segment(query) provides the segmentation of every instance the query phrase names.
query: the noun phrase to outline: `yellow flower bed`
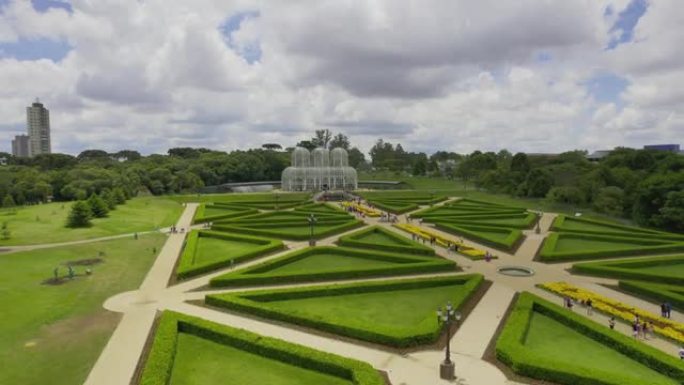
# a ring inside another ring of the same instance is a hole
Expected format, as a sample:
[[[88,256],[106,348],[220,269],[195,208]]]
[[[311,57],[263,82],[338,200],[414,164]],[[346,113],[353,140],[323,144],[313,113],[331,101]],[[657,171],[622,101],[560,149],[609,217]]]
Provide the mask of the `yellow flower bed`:
[[[379,217],[382,215],[382,211],[366,206],[354,202],[346,201],[345,202],[341,202],[342,207],[346,208],[351,207],[353,207],[356,211],[364,213],[366,216],[373,217]]]
[[[620,302],[572,285],[564,282],[553,282],[548,283],[540,284],[539,287],[561,295],[566,296],[578,302],[583,301],[592,300],[592,306],[597,310],[628,322],[632,323],[636,314],[641,321],[653,322],[655,332],[663,336],[684,344],[684,324],[678,323],[655,314]]]
[[[439,234],[413,224],[399,223],[401,224],[395,224],[394,226],[410,233],[414,234],[423,239],[428,240],[435,239],[437,244],[441,246],[446,247],[450,244],[458,246],[458,252],[477,259],[484,257],[485,251],[468,246],[467,246],[462,243],[448,239]],[[496,258],[494,255],[492,258]]]

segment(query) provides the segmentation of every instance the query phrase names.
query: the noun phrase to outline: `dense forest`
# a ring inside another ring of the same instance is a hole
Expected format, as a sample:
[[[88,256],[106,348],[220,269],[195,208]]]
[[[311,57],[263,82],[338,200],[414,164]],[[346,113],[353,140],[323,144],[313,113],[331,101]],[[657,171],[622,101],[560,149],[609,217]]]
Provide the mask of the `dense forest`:
[[[307,148],[324,147],[345,147],[349,152],[351,165],[361,170],[394,171],[398,177],[405,174],[434,176],[461,180],[470,188],[522,197],[544,198],[552,202],[588,207],[609,215],[630,218],[640,224],[684,233],[684,157],[676,153],[619,148],[598,162],[590,162],[581,150],[554,155],[527,155],[523,153],[512,154],[504,149],[498,153],[476,151],[468,155],[441,151],[431,154],[406,152],[402,146],[379,139],[369,151],[369,162],[360,150],[351,146],[348,138],[342,134],[333,135],[329,130],[318,130],[312,138],[296,144]],[[128,150],[110,153],[100,150],[85,150],[77,156],[62,154],[41,155],[33,158],[15,158],[8,154],[0,154],[8,164],[0,167],[0,201],[4,207],[49,201],[83,200],[95,194],[105,195],[120,190],[129,198],[143,191],[156,195],[198,191],[202,187],[231,182],[279,180],[282,170],[290,164],[289,154],[292,149],[270,142],[261,148],[229,153],[200,148],[173,148],[165,155],[154,154],[147,156]]]

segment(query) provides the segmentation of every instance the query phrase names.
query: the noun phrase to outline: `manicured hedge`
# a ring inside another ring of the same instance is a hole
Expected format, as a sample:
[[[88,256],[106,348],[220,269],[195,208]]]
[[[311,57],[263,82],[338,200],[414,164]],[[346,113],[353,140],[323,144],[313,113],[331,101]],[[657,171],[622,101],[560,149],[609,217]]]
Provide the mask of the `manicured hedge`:
[[[210,282],[211,287],[233,287],[262,284],[296,283],[361,278],[387,276],[411,275],[415,274],[452,271],[457,267],[455,262],[439,258],[401,255],[338,247],[322,246],[295,251],[286,255],[243,270],[229,273],[213,278]],[[342,270],[311,272],[278,273],[272,271],[283,266],[320,253],[330,254],[397,263],[396,266],[353,268]]]
[[[277,339],[258,335],[241,329],[237,329],[198,318],[169,311],[165,311],[162,316],[153,341],[149,356],[143,368],[140,385],[167,385],[170,381],[176,349],[176,345],[178,333],[187,333],[264,357],[283,362],[295,366],[339,377],[360,385],[384,385],[385,381],[375,369],[367,363],[323,352]]]
[[[680,309],[684,309],[684,286],[679,286],[633,281],[619,281],[619,288],[623,290],[655,302],[669,302],[674,307]]]
[[[467,228],[459,226],[459,223],[453,223],[440,221],[435,223],[435,227],[441,230],[463,236],[480,243],[499,249],[506,251],[514,251],[524,239],[523,232],[519,229],[511,229],[498,227],[480,226],[474,226],[468,225]],[[502,240],[488,237],[487,235],[477,231],[505,233],[507,234],[506,238]]]
[[[378,324],[369,324],[364,329],[337,322],[308,318],[297,313],[296,309],[275,309],[269,306],[269,301],[363,293],[444,286],[462,283],[464,290],[450,300],[457,310],[476,290],[483,281],[482,275],[476,274],[451,277],[379,282],[370,282],[339,285],[329,285],[316,287],[254,291],[238,293],[207,295],[205,301],[209,305],[312,328],[332,333],[380,344],[398,347],[409,347],[436,342],[441,330],[434,314],[430,314],[419,324],[412,328],[388,329]]]
[[[629,337],[605,327],[525,291],[518,298],[496,343],[496,353],[497,359],[510,367],[517,374],[541,380],[570,385],[643,385],[643,382],[636,383],[630,378],[619,373],[603,371],[598,372],[577,366],[570,362],[560,364],[551,357],[543,356],[524,346],[524,341],[533,311],[539,312],[583,334],[592,339],[609,347],[654,370],[680,382],[684,382],[684,366],[675,358]]]
[[[434,255],[435,251],[431,248],[378,226],[372,226],[357,232],[343,236],[338,239],[338,244],[342,246],[368,249],[372,249],[384,251],[397,252],[413,254]],[[403,245],[394,245],[364,242],[361,238],[366,235],[374,232],[378,232],[394,238],[403,243]]]
[[[229,210],[237,210],[235,211],[229,211],[224,214],[205,216],[205,211],[207,207],[206,203],[201,203],[198,207],[193,218],[193,224],[202,223],[215,221],[225,219],[234,218],[251,215],[259,213],[259,210],[240,207],[240,208],[232,206],[224,206]]]
[[[646,239],[633,237],[622,237],[595,235],[587,233],[580,234],[570,233],[551,233],[546,237],[541,248],[539,255],[540,260],[547,262],[556,262],[574,260],[589,259],[605,257],[626,256],[634,255],[666,253],[684,251],[684,242],[662,244],[662,241],[651,238]],[[555,250],[559,237],[580,239],[623,243],[627,246],[604,250],[581,250],[560,252]]]
[[[634,236],[641,239],[652,239],[668,240],[676,242],[684,242],[684,235],[664,232],[636,227],[621,225],[614,223],[579,217],[569,217],[562,215],[558,215],[552,223],[551,230],[560,232],[569,233],[604,235],[620,237],[629,237]],[[611,230],[594,231],[589,229],[571,229],[565,224],[568,222],[576,222],[606,227]]]
[[[310,239],[309,226],[298,224],[302,229],[301,233],[295,234],[285,234],[278,230],[284,227],[292,227],[294,224],[284,224],[280,223],[270,224],[266,223],[252,226],[246,225],[243,227],[240,223],[230,224],[213,224],[212,230],[227,232],[234,232],[280,239],[299,240],[303,241]],[[319,227],[315,227],[314,239],[319,239],[362,226],[365,222],[354,219],[338,224],[332,225],[321,232],[320,227],[320,223],[316,223]]]
[[[572,266],[573,273],[621,279],[642,280],[680,285],[684,285],[684,277],[663,275],[653,272],[643,271],[638,268],[645,267],[668,265],[679,262],[684,264],[684,255],[677,256],[655,257],[603,262],[593,262],[577,263]]]
[[[301,212],[312,213],[316,214],[320,213],[325,214],[346,214],[346,212],[339,207],[329,203],[311,203],[295,207],[294,211]]]
[[[230,266],[233,263],[237,263],[247,261],[269,252],[279,250],[284,248],[283,243],[278,240],[266,239],[242,235],[237,235],[212,231],[199,230],[193,230],[188,235],[176,272],[177,279],[185,279],[224,267]],[[195,264],[194,258],[200,237],[208,237],[250,243],[254,243],[256,248],[254,250],[233,258],[221,261],[215,261],[202,264]]]

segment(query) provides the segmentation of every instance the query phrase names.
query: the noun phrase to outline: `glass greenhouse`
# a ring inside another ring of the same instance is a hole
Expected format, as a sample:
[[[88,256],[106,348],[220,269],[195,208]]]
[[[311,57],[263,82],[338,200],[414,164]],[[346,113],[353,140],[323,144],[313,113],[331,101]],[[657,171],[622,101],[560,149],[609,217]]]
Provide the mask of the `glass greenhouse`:
[[[323,148],[317,148],[310,153],[306,148],[296,147],[292,154],[292,166],[285,169],[282,174],[282,190],[287,191],[309,191],[332,190],[353,190],[357,188],[357,174],[355,169],[348,166],[348,153],[342,148],[335,148],[330,151]]]

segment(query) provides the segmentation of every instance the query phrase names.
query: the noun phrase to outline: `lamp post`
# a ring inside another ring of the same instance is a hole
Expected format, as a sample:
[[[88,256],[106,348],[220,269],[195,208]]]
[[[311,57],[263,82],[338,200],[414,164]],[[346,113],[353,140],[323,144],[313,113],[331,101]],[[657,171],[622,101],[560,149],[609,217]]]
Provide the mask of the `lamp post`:
[[[314,215],[315,214],[309,214],[311,215],[307,218],[310,228],[310,236],[309,245],[311,246],[315,246],[316,242],[314,238],[314,226],[317,220],[316,219]]]
[[[446,325],[447,332],[446,353],[445,360],[440,365],[440,378],[448,380],[453,380],[455,377],[455,365],[450,358],[450,348],[451,328],[452,324],[460,322],[461,317],[461,313],[455,310],[450,302],[443,308],[438,308],[437,315],[438,323],[442,325]]]

